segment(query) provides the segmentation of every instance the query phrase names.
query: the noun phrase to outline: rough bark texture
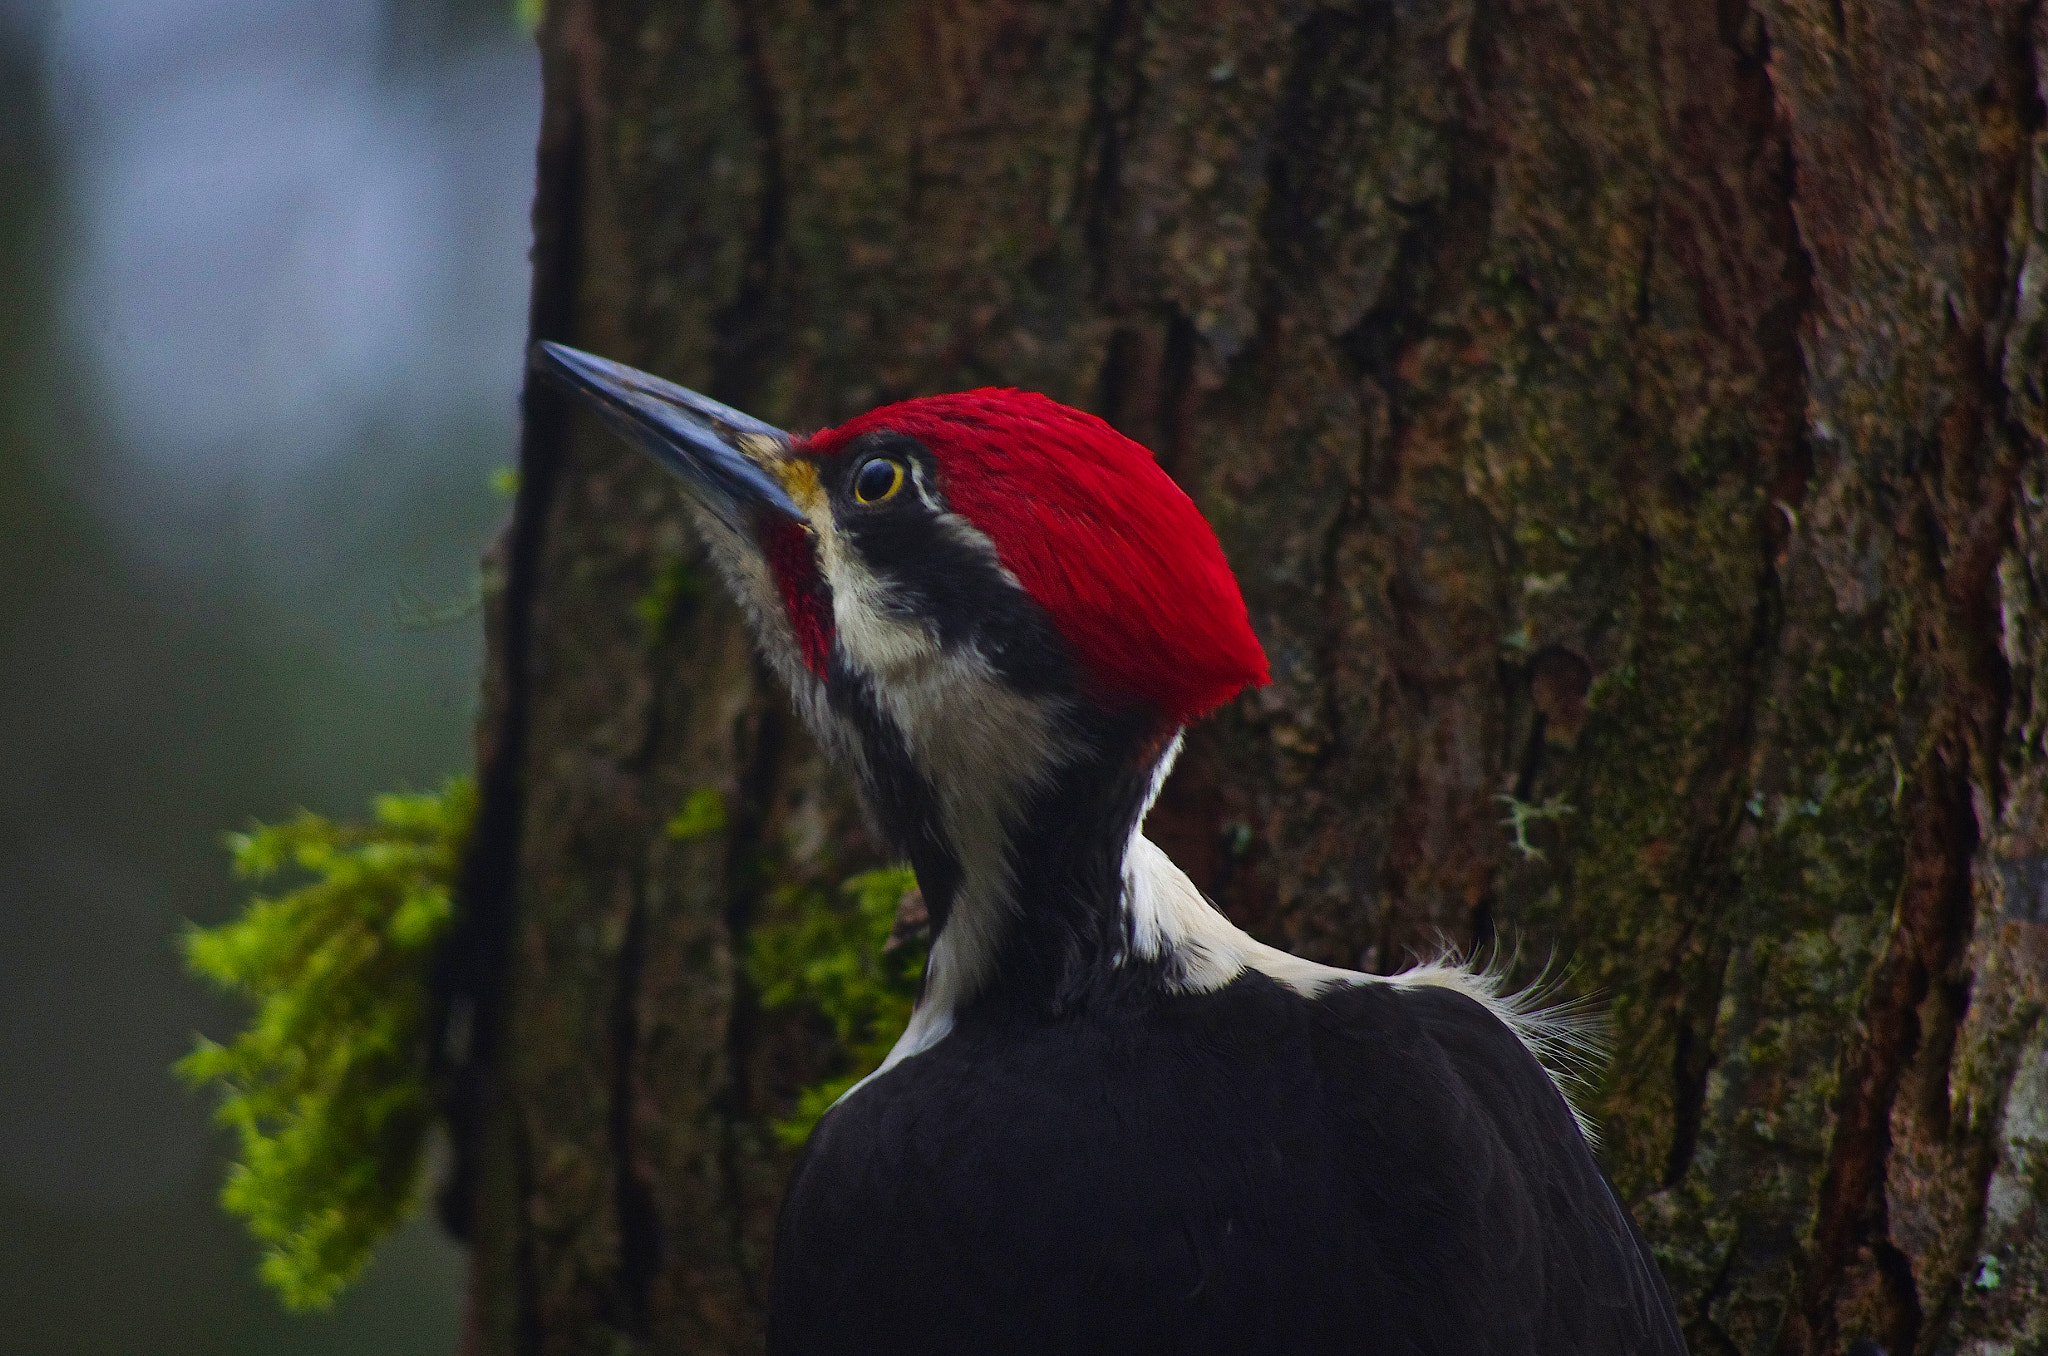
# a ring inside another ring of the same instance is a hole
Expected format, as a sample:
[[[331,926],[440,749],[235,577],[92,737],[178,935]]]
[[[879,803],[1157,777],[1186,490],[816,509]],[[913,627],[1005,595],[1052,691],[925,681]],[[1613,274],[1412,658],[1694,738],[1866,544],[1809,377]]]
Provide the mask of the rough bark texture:
[[[1593,1100],[1610,1172],[1659,1248],[1697,1352],[1821,1356],[1871,1340],[1897,1355],[2048,1352],[2048,762],[2048,388],[2048,148],[2041,101],[2048,29],[2039,0],[1476,0],[809,4],[550,0],[534,329],[679,379],[791,427],[819,426],[889,398],[990,382],[1033,387],[1102,413],[1153,448],[1219,528],[1276,677],[1194,734],[1154,832],[1240,923],[1306,956],[1385,971],[1446,938],[1557,956],[1612,1008],[1617,1050]],[[450,1207],[475,1242],[475,1352],[755,1351],[783,1154],[764,1127],[820,1069],[817,1034],[758,1008],[737,963],[745,933],[797,884],[833,881],[874,858],[844,786],[819,761],[699,563],[673,488],[634,453],[530,391],[522,489],[497,600],[483,762],[487,802],[452,980],[476,1005],[456,1127],[467,1167]],[[660,826],[701,786],[733,807],[723,835],[676,842]]]

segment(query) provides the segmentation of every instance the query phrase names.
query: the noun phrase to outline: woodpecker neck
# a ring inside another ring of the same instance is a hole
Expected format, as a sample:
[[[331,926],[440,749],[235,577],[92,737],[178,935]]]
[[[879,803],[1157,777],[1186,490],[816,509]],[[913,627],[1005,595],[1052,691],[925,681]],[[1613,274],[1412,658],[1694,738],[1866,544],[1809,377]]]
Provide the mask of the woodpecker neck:
[[[1130,983],[1131,929],[1125,906],[1125,860],[1138,825],[1177,743],[1149,712],[1104,712],[1056,681],[1035,690],[1011,671],[999,676],[974,649],[934,654],[878,682],[849,667],[837,667],[828,686],[833,709],[850,729],[854,769],[881,830],[915,867],[932,920],[934,940],[918,1021],[934,1023],[981,1001],[1057,1013],[1109,982]]]
[[[1151,716],[1089,716],[1074,741],[1079,753],[1049,776],[1023,803],[1009,833],[1010,886],[1007,917],[978,991],[966,999],[1052,1014],[1144,980],[1143,967],[1133,965],[1126,862],[1140,826],[1179,748],[1178,732],[1163,733]]]
[[[1125,858],[1178,742],[1160,737],[1155,721],[1134,715],[1113,716],[1068,708],[1060,714],[1059,737],[1033,744],[1020,739],[1002,751],[1007,758],[977,765],[958,783],[933,785],[929,792],[941,810],[937,832],[915,836],[909,848],[933,918],[934,940],[924,998],[937,1016],[984,1004],[1054,1016],[1112,985],[1124,987],[1138,976],[1123,969],[1130,956],[1130,922],[1126,910]]]

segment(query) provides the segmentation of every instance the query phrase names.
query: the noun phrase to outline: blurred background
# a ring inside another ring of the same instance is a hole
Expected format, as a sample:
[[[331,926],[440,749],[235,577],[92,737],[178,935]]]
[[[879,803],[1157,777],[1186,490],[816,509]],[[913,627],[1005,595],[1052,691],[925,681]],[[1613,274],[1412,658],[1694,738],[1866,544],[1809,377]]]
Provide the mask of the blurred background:
[[[473,608],[477,558],[506,511],[491,474],[513,460],[538,83],[537,58],[507,0],[0,0],[0,1349],[14,1356],[84,1353],[449,1353],[456,1339],[461,1256],[424,1220],[411,1227],[328,1316],[288,1318],[255,1279],[256,1248],[215,1203],[229,1142],[168,1068],[200,1031],[225,1036],[241,1015],[183,973],[175,942],[186,921],[216,922],[240,906],[219,835],[303,807],[354,819],[378,790],[429,787],[467,764],[482,639]]]

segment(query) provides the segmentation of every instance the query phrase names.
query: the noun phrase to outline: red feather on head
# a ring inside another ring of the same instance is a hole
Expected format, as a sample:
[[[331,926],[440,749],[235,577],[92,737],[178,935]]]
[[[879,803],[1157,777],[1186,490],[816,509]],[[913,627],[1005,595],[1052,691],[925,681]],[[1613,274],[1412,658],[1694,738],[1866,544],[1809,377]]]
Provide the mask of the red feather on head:
[[[1246,687],[1268,682],[1268,667],[1234,576],[1206,519],[1145,448],[1101,420],[1032,392],[988,388],[886,405],[808,439],[801,452],[830,456],[863,434],[886,430],[916,438],[932,451],[950,507],[992,540],[1002,562],[1052,618],[1100,698],[1147,702],[1177,723],[1190,722]]]

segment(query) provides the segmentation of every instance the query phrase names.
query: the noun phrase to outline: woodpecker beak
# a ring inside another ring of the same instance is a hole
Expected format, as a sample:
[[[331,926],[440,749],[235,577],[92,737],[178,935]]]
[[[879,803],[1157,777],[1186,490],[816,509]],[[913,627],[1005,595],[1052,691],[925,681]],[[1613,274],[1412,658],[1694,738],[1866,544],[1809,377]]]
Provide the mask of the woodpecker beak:
[[[582,397],[614,429],[684,480],[702,505],[737,532],[746,534],[759,511],[769,509],[801,524],[809,521],[781,482],[791,440],[785,432],[712,399],[649,374],[560,344],[541,340],[530,352],[532,367]]]

